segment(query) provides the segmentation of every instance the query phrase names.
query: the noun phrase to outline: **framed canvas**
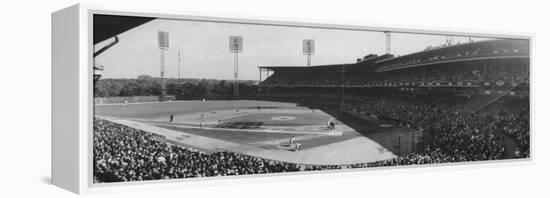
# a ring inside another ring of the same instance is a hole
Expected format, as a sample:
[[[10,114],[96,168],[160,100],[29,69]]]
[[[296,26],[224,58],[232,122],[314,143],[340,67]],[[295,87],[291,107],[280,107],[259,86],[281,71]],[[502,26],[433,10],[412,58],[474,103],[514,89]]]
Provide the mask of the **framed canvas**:
[[[532,35],[440,30],[425,30],[397,27],[379,27],[192,15],[171,12],[117,9],[86,5],[75,5],[52,14],[52,181],[56,185],[76,193],[85,193],[160,186],[177,186],[256,177],[322,174],[340,172],[462,165],[475,167],[481,164],[532,163],[532,135],[531,129],[532,106],[530,83]]]

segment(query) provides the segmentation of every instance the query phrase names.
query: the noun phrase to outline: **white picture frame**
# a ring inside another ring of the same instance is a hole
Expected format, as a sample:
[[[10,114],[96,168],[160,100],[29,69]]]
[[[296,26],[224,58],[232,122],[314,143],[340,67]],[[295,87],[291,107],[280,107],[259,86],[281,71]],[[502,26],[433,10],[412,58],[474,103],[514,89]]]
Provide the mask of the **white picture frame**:
[[[267,181],[283,181],[287,178],[307,177],[311,179],[327,177],[324,173],[345,172],[371,172],[383,169],[389,172],[402,173],[401,169],[411,169],[417,167],[438,167],[465,168],[465,165],[479,167],[491,167],[532,164],[534,156],[534,144],[535,132],[530,130],[531,154],[530,158],[499,161],[489,161],[428,165],[417,166],[413,167],[406,166],[307,172],[260,175],[251,175],[235,177],[218,177],[195,179],[181,179],[105,184],[92,184],[92,161],[93,87],[93,63],[92,24],[93,14],[108,14],[202,21],[299,27],[305,27],[365,31],[386,31],[408,33],[459,35],[513,39],[525,39],[530,41],[530,55],[532,60],[534,35],[527,33],[497,33],[485,31],[466,32],[462,30],[438,29],[425,30],[412,27],[379,27],[359,25],[327,24],[317,21],[307,21],[299,22],[268,18],[244,16],[231,16],[215,14],[206,15],[187,12],[119,8],[82,4],[78,4],[58,11],[52,14],[52,184],[75,193],[84,194],[104,192],[129,191],[135,189],[165,189],[240,182]],[[530,123],[533,127],[533,102],[531,102]],[[422,168],[422,171],[430,171],[431,169]],[[534,66],[530,63],[530,73]],[[530,96],[534,92],[530,87]]]

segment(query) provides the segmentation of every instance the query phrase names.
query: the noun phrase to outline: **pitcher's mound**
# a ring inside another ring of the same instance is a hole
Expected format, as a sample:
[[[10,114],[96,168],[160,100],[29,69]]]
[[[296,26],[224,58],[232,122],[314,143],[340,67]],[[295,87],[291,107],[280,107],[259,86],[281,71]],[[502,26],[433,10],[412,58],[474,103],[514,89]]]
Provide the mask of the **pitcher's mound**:
[[[276,117],[272,117],[271,120],[280,121],[282,121],[295,120],[296,118],[292,116],[274,116]]]

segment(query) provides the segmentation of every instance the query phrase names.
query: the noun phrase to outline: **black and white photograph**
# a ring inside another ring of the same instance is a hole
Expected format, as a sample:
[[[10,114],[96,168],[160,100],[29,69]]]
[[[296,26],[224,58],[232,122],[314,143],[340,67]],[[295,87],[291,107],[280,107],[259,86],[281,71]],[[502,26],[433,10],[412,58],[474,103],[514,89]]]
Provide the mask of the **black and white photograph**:
[[[93,133],[90,165],[93,173],[93,184],[251,175],[271,175],[318,171],[338,171],[350,169],[379,169],[389,167],[409,167],[516,161],[531,158],[530,111],[531,40],[527,39],[481,36],[453,33],[448,34],[387,29],[366,30],[292,25],[280,25],[101,14],[93,14]]]

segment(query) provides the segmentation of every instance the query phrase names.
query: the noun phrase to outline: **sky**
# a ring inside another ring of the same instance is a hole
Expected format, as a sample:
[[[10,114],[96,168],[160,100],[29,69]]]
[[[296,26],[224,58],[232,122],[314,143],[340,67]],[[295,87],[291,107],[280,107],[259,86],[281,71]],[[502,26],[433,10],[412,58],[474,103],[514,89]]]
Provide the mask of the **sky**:
[[[358,58],[371,54],[381,55],[385,53],[385,36],[383,32],[293,27],[213,22],[192,21],[168,19],[156,19],[120,34],[118,43],[95,58],[104,68],[102,78],[135,78],[140,75],[160,76],[160,51],[157,41],[157,31],[165,31],[169,33],[170,48],[165,51],[166,68],[166,78],[178,78],[178,50],[181,55],[180,78],[208,78],[229,80],[234,78],[234,56],[229,50],[229,36],[243,36],[243,52],[238,55],[239,65],[239,79],[246,80],[259,80],[258,66],[306,66],[307,60],[302,50],[302,40],[307,39],[315,39],[315,53],[312,57],[312,65],[318,65],[352,63]],[[397,33],[393,32],[391,36],[391,53],[395,55],[404,55],[420,51],[431,45],[440,45],[446,42],[446,35],[432,35]],[[452,41],[466,43],[469,37],[458,37],[454,36]],[[109,39],[101,43],[96,44],[96,50],[113,40]],[[485,38],[472,38],[479,41]]]

